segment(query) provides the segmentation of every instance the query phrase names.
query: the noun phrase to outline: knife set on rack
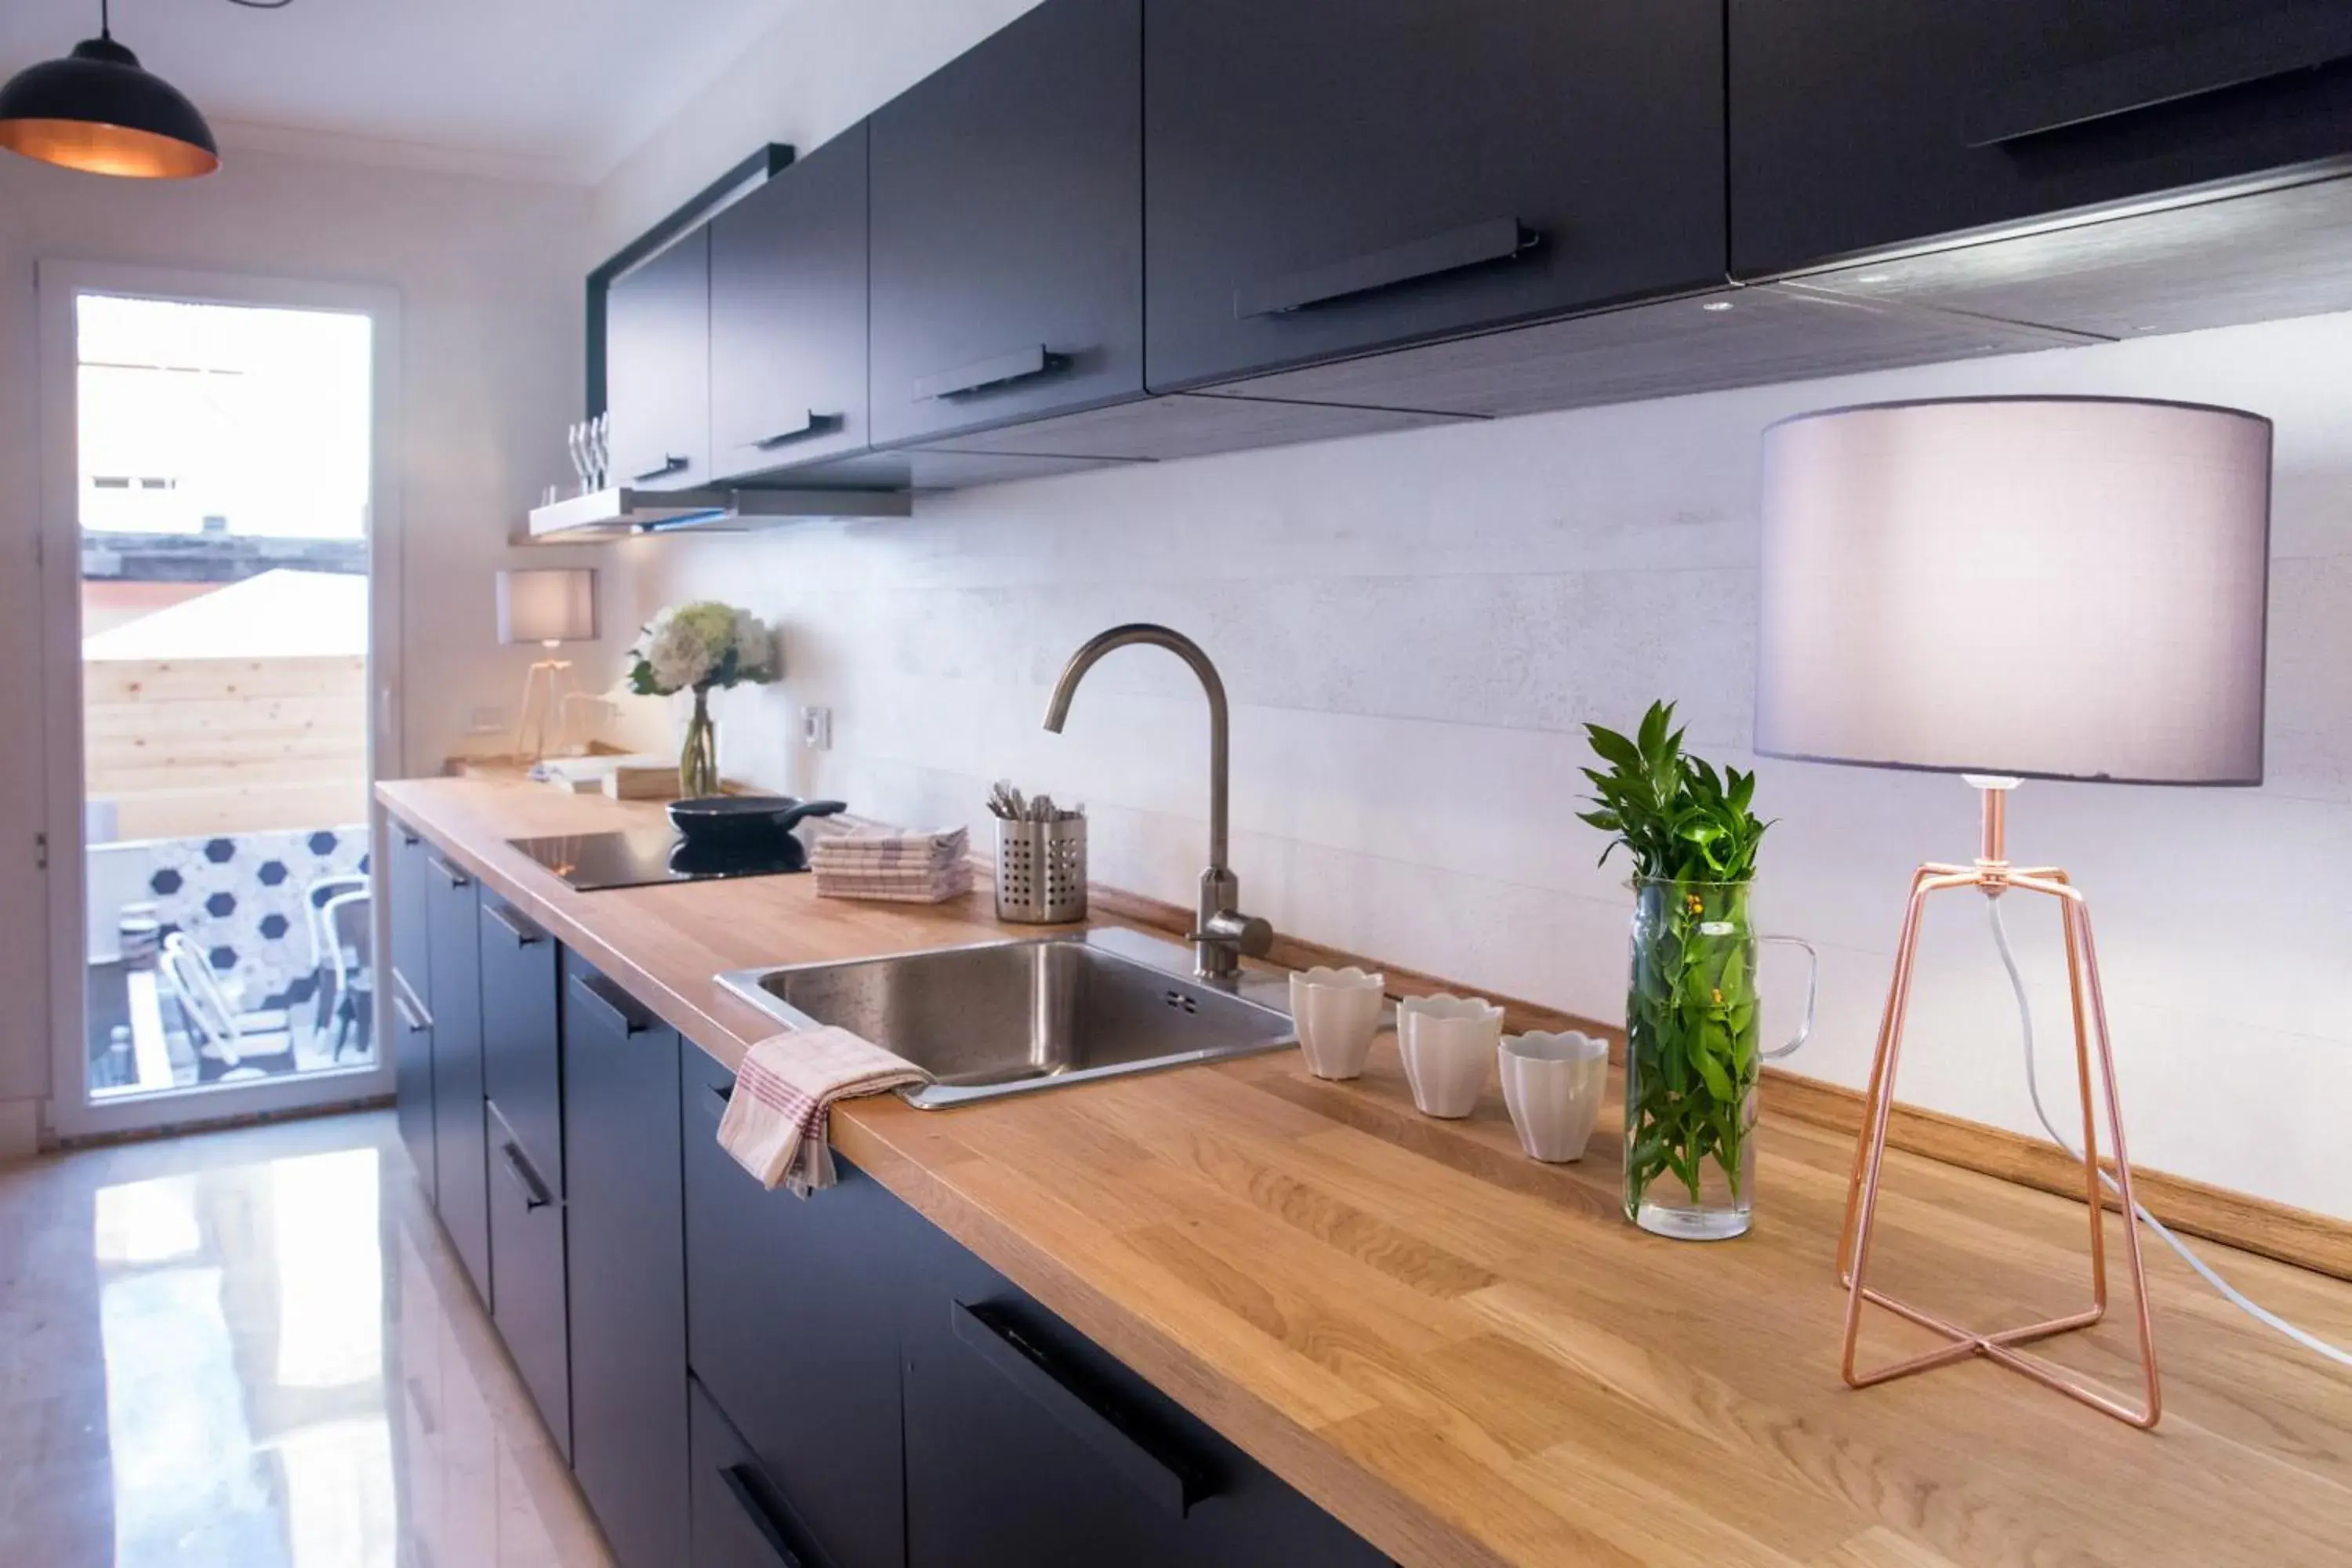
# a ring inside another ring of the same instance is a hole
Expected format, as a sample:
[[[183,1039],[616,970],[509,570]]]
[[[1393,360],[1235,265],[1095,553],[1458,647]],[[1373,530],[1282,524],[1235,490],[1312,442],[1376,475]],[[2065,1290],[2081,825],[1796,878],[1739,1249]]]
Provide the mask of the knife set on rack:
[[[1087,817],[1083,804],[1071,810],[1058,807],[1049,795],[1025,796],[1007,780],[995,783],[988,805],[997,820],[996,910],[999,919],[1020,923],[1059,924],[1083,920],[1087,913]]]

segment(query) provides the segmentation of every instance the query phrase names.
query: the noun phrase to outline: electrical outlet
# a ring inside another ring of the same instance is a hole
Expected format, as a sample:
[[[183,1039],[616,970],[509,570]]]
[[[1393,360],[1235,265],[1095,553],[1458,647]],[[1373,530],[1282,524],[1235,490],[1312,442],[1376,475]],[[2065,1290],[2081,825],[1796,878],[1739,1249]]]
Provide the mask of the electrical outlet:
[[[803,742],[805,747],[814,750],[830,750],[832,739],[832,716],[829,708],[811,706],[803,708],[801,715]]]

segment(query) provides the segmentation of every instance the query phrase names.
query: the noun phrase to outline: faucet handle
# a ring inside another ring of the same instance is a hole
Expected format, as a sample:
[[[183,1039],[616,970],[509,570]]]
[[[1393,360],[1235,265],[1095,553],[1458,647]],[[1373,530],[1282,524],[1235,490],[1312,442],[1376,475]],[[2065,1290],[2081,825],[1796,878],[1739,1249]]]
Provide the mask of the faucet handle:
[[[1270,952],[1275,933],[1270,923],[1263,918],[1246,915],[1231,910],[1216,913],[1202,924],[1204,929],[1189,933],[1184,940],[1193,942],[1209,942],[1231,947],[1243,956],[1263,958]]]

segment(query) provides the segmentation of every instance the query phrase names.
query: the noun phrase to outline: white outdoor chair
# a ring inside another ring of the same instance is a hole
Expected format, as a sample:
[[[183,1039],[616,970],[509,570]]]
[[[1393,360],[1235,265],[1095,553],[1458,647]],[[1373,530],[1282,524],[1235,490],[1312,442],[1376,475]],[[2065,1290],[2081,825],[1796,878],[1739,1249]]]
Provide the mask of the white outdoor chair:
[[[175,997],[193,1034],[197,1036],[197,1056],[223,1063],[226,1075],[251,1076],[257,1068],[241,1072],[247,1058],[289,1056],[294,1042],[286,1014],[281,1010],[239,1012],[232,1005],[213,973],[208,959],[184,932],[173,931],[164,936],[160,967],[164,981]],[[199,1080],[205,1076],[200,1064]]]

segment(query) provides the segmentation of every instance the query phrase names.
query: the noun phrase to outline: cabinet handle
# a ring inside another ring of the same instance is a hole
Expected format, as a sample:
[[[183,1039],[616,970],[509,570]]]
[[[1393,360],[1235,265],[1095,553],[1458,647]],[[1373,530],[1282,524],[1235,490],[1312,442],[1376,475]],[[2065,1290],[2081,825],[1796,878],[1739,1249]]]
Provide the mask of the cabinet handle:
[[[614,1025],[627,1037],[650,1029],[650,1023],[624,999],[615,996],[611,983],[600,976],[574,975],[573,984],[582,995],[608,1016]]]
[[[529,947],[545,940],[547,933],[501,903],[484,901],[483,915],[506,931],[514,940],[519,947]]]
[[[461,889],[471,885],[471,879],[464,872],[438,856],[427,855],[427,860],[436,871],[445,879],[452,889]]]
[[[1540,244],[1541,236],[1511,216],[1482,221],[1383,249],[1241,287],[1235,292],[1234,309],[1236,319],[1285,314],[1395,286],[1517,257]]]
[[[1991,147],[2247,85],[2352,58],[2352,19],[2340,5],[2308,4],[2266,7],[2242,20],[2186,34],[2149,47],[1993,87],[1977,95],[1963,113],[1962,140],[1969,148]]]
[[[406,983],[395,976],[395,984],[392,992],[391,1000],[394,1010],[404,1028],[411,1033],[422,1033],[431,1027],[432,1020],[406,994]]]
[[[761,451],[772,450],[806,438],[840,430],[845,423],[845,416],[838,414],[820,414],[811,410],[802,422],[746,444],[752,449]]]
[[[423,840],[419,835],[402,825],[395,824],[395,829],[404,847],[414,847],[421,844]]]
[[[553,1200],[551,1193],[517,1142],[509,1141],[501,1143],[500,1153],[508,1173],[524,1195],[526,1212],[550,1205]]]
[[[677,455],[664,455],[656,467],[633,473],[632,481],[642,483],[663,478],[684,470],[690,466],[690,458]]]
[[[803,1561],[791,1546],[785,1532],[762,1498],[749,1466],[739,1464],[720,1468],[717,1472],[731,1498],[773,1554],[781,1568],[803,1568]]]
[[[1154,1436],[1148,1436],[1083,1370],[1058,1364],[1051,1351],[1024,1334],[999,1307],[950,1300],[951,1327],[957,1338],[1068,1431],[1082,1440],[1165,1510],[1181,1518],[1196,1503],[1214,1493],[1209,1475]]]
[[[1065,369],[1071,362],[1071,356],[1036,345],[918,378],[912,384],[912,396],[919,401],[950,397],[1009,384]]]

